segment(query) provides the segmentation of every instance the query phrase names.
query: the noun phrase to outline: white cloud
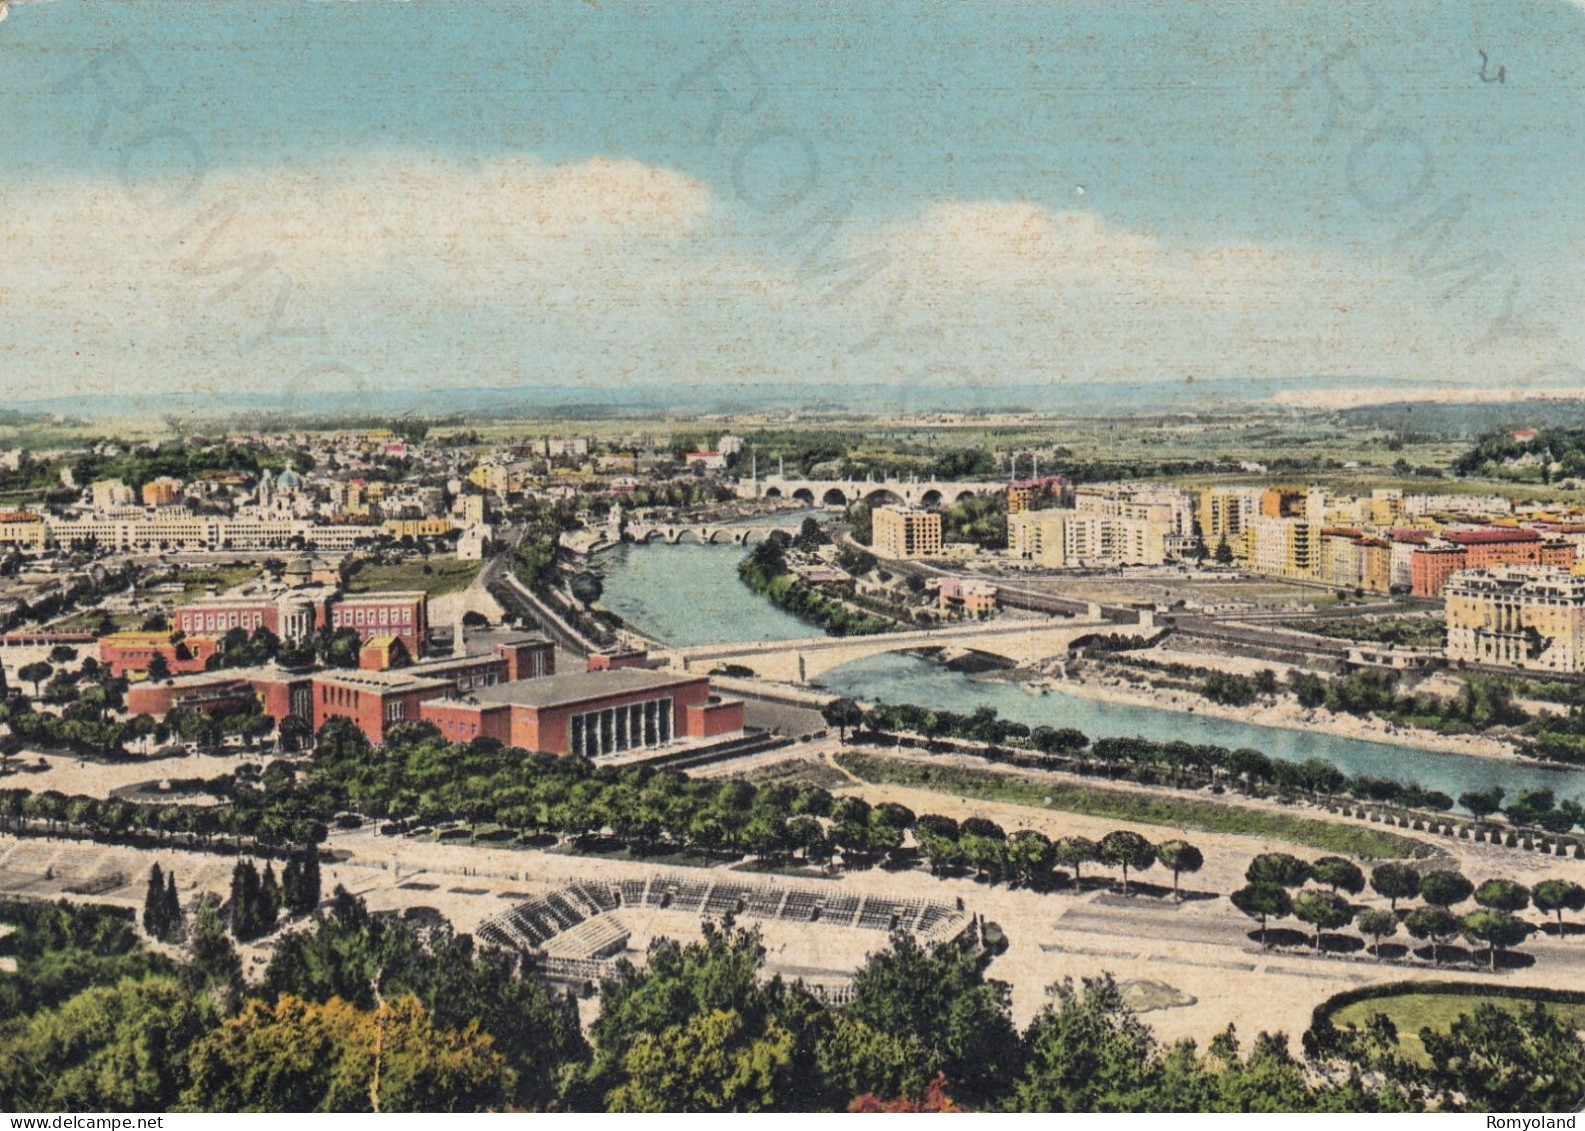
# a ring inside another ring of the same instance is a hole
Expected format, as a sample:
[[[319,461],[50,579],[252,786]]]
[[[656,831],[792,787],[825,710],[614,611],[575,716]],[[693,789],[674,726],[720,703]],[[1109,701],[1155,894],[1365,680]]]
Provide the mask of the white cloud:
[[[1081,211],[1053,212],[1035,203],[949,200],[930,205],[917,220],[894,227],[885,243],[911,277],[928,286],[993,288],[1062,283],[1124,283],[1150,277],[1161,269],[1160,247],[1153,238],[1137,233],[1109,229],[1097,214]]]
[[[812,269],[763,227],[717,200],[707,185],[677,171],[609,157],[554,165],[523,157],[468,164],[392,152],[355,161],[214,173],[190,198],[152,208],[167,186],[158,182],[25,182],[8,189],[0,220],[0,302],[11,347],[0,352],[0,381],[14,397],[126,386],[249,388],[318,363],[327,355],[369,374],[444,385],[530,381],[788,383],[850,379],[914,385],[969,379],[983,384],[1350,373],[1453,382],[1470,378],[1469,328],[1423,284],[1373,258],[1258,245],[1178,246],[1084,210],[1053,210],[1031,201],[942,200],[904,219],[850,224],[819,257],[824,268],[884,262],[881,271]],[[1480,371],[1495,380],[1536,363],[1515,349]],[[260,340],[271,319],[304,332]]]

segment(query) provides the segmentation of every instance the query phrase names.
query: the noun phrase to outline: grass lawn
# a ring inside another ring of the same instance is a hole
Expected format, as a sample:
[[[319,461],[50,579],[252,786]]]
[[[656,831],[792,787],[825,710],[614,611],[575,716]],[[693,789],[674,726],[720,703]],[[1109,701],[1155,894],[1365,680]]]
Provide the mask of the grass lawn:
[[[56,630],[68,632],[92,631],[107,615],[100,609],[87,609],[78,612],[56,626]],[[108,614],[108,618],[113,625],[115,631],[136,630],[141,626],[143,617],[135,614],[125,613]]]
[[[1312,818],[1263,811],[1192,798],[1150,795],[1065,782],[1052,778],[969,769],[946,765],[935,767],[914,762],[858,753],[843,753],[836,758],[841,766],[864,780],[1104,818],[1278,840],[1331,853],[1393,860],[1427,853],[1423,845],[1409,838],[1379,830],[1358,828]]]
[[[212,588],[222,592],[257,577],[261,571],[258,565],[241,564],[237,565],[188,570],[183,568],[179,573],[178,579],[184,588],[182,600],[187,600],[200,595]]]
[[[1399,617],[1298,620],[1287,622],[1284,627],[1319,635],[1342,639],[1426,648],[1439,648],[1445,645],[1445,629],[1440,621],[1427,617],[1406,617]]]
[[[1515,1013],[1529,1005],[1527,1000],[1478,994],[1438,994],[1407,993],[1352,1003],[1333,1014],[1334,1023],[1340,1027],[1350,1023],[1362,1026],[1376,1013],[1385,1014],[1397,1029],[1401,1048],[1410,1059],[1424,1067],[1430,1063],[1419,1034],[1423,1028],[1445,1033],[1460,1015],[1473,1011],[1480,1004],[1492,1004]],[[1537,999],[1547,1003],[1548,1007],[1576,1029],[1585,1028],[1585,1004],[1549,1002],[1545,991],[1537,991]]]
[[[417,559],[392,565],[364,564],[353,575],[348,584],[348,590],[355,593],[379,590],[422,590],[431,598],[462,590],[469,586],[481,567],[483,562],[434,557],[429,560]]]

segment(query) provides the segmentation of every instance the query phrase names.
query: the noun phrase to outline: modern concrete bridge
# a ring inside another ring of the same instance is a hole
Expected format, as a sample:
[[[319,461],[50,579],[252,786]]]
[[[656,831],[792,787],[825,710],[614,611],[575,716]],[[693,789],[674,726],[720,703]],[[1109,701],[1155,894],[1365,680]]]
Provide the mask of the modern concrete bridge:
[[[931,648],[965,649],[999,657],[1023,666],[1066,654],[1075,642],[1098,635],[1139,635],[1152,639],[1160,633],[1150,612],[1142,612],[1136,625],[1103,618],[1096,609],[1091,616],[1046,621],[1008,620],[924,630],[849,637],[829,637],[744,644],[703,645],[674,649],[662,654],[672,669],[705,673],[725,665],[748,669],[761,678],[788,683],[807,682],[825,672],[848,663],[878,655]]]

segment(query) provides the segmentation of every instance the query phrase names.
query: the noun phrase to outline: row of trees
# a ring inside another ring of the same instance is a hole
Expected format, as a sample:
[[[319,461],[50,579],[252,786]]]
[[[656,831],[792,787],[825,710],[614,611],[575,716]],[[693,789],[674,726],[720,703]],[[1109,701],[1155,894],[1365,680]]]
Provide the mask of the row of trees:
[[[201,849],[222,847],[234,852],[250,846],[261,850],[279,850],[289,845],[325,840],[327,826],[294,801],[279,802],[256,797],[243,804],[211,805],[152,805],[47,790],[35,793],[24,789],[0,790],[0,831],[14,835],[81,835],[96,839]],[[231,779],[217,779],[222,785]]]
[[[958,822],[945,816],[923,815],[914,823],[914,833],[921,854],[935,873],[972,869],[978,877],[993,880],[1010,879],[1029,887],[1044,888],[1053,884],[1057,867],[1072,869],[1075,884],[1082,882],[1084,866],[1096,863],[1119,869],[1125,894],[1129,891],[1130,874],[1144,871],[1159,863],[1173,873],[1173,896],[1178,897],[1181,874],[1198,872],[1205,862],[1200,848],[1178,838],[1155,844],[1140,834],[1125,829],[1111,832],[1097,840],[1074,835],[1052,840],[1038,831],[1025,829],[1007,833],[988,819],[974,817]]]
[[[1515,914],[1531,905],[1548,914],[1556,914],[1559,935],[1564,931],[1562,912],[1585,910],[1585,887],[1563,878],[1544,881],[1532,889],[1509,879],[1490,879],[1477,886],[1456,871],[1436,870],[1423,873],[1409,864],[1389,863],[1375,867],[1368,882],[1376,894],[1389,901],[1389,910],[1354,906],[1343,896],[1363,893],[1367,881],[1359,868],[1345,858],[1327,857],[1311,863],[1281,852],[1255,857],[1246,872],[1247,885],[1232,894],[1231,900],[1243,913],[1259,921],[1263,947],[1269,920],[1293,916],[1313,927],[1315,947],[1320,949],[1322,932],[1340,929],[1355,921],[1362,934],[1371,939],[1379,958],[1381,941],[1396,935],[1401,925],[1414,939],[1431,942],[1433,962],[1440,962],[1440,947],[1458,935],[1489,948],[1489,962],[1495,970],[1499,952],[1519,945],[1536,928]],[[1419,898],[1424,905],[1400,916],[1398,900]],[[1478,907],[1462,916],[1452,910],[1472,898]],[[1304,889],[1310,881],[1328,890]]]
[[[953,738],[988,745],[983,755],[991,759],[1040,766],[1040,761],[1020,761],[1023,751],[1034,751],[1079,772],[1131,773],[1137,780],[1149,780],[1153,770],[1175,785],[1212,784],[1243,789],[1258,795],[1273,791],[1329,798],[1344,795],[1428,810],[1447,811],[1455,805],[1451,796],[1413,784],[1365,776],[1351,777],[1319,758],[1296,762],[1271,758],[1257,750],[1177,741],[1158,742],[1138,737],[1110,737],[1093,741],[1075,728],[1027,725],[1001,718],[993,707],[981,707],[968,714],[908,704],[877,704],[866,710],[850,698],[837,698],[822,707],[823,718],[846,740],[849,730],[882,738],[895,733],[914,734],[927,739]]]
[[[1210,783],[1244,789],[1257,794],[1272,791],[1307,794],[1323,799],[1346,797],[1432,812],[1450,812],[1456,804],[1450,795],[1411,783],[1365,775],[1351,776],[1316,758],[1300,762],[1272,759],[1257,750],[1173,741],[1157,742],[1141,738],[1103,738],[1093,742],[1078,729],[1026,725],[1000,718],[994,708],[982,707],[968,714],[907,704],[878,704],[867,710],[850,698],[836,698],[821,708],[824,719],[845,741],[850,731],[866,731],[875,737],[908,732],[929,739],[954,738],[988,745],[987,758],[1019,761],[1019,751],[1031,750],[1058,760],[1076,771],[1162,771],[1173,784]],[[1585,826],[1585,806],[1570,799],[1558,800],[1552,790],[1541,788],[1522,790],[1508,804],[1500,786],[1463,792],[1456,803],[1481,822],[1500,812],[1512,824],[1562,835]],[[997,747],[1014,748],[999,754]]]

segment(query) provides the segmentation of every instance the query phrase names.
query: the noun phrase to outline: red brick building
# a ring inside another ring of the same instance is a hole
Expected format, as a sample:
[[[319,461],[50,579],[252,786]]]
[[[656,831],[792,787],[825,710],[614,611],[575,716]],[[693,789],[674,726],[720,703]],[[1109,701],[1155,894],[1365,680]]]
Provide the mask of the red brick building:
[[[312,726],[316,733],[332,718],[343,718],[352,722],[372,744],[382,744],[388,728],[399,723],[420,721],[420,704],[426,700],[440,697],[451,691],[453,685],[444,679],[415,676],[410,671],[380,672],[337,670],[317,673],[312,678]]]
[[[236,628],[250,633],[264,627],[283,641],[295,642],[325,627],[352,629],[364,643],[391,636],[400,641],[410,657],[421,657],[428,642],[427,595],[421,591],[398,591],[343,594],[330,585],[287,590],[283,593],[205,597],[173,611],[173,627],[189,636],[219,637]]]
[[[298,673],[272,666],[204,672],[137,684],[128,691],[127,706],[132,713],[161,717],[174,707],[207,711],[246,709],[252,700],[277,723],[293,714],[318,731],[333,718],[348,719],[375,745],[383,742],[393,724],[422,721],[434,724],[448,741],[468,741],[482,736],[532,751],[593,756],[652,749],[740,733],[743,728],[743,703],[711,695],[707,677],[659,672],[633,667],[555,676],[553,646],[537,637],[500,642],[492,655],[429,662],[391,671],[336,670]],[[538,672],[516,680],[501,677]]]
[[[427,595],[421,591],[393,591],[344,595],[334,599],[328,609],[328,624],[333,629],[347,628],[357,632],[362,641],[388,636],[397,638],[412,657],[423,656],[428,636],[427,609]]]
[[[249,698],[258,703],[262,712],[278,723],[292,713],[306,722],[312,721],[311,686],[312,676],[308,673],[296,673],[272,666],[218,670],[135,684],[127,691],[126,704],[129,713],[162,717],[174,707],[204,711],[219,710],[224,703],[230,709],[246,708]]]
[[[634,649],[633,650],[613,651],[591,654],[587,660],[587,670],[591,672],[612,670],[629,667],[643,667],[647,665],[648,655],[646,650]]]
[[[109,634],[98,639],[100,662],[109,668],[112,676],[117,678],[146,673],[156,657],[163,657],[170,674],[178,674],[204,671],[207,661],[217,650],[216,640],[203,638],[182,639],[174,632],[129,632]]]
[[[205,597],[176,609],[172,615],[172,626],[190,637],[205,636],[219,638],[235,628],[251,633],[263,627],[283,641],[297,642],[327,624],[327,609],[335,594],[334,589],[322,588],[318,590],[294,590],[282,595],[254,595]]]
[[[450,741],[485,737],[533,751],[591,757],[634,750],[657,749],[685,740],[699,740],[737,733],[743,729],[743,703],[711,696],[707,677],[630,668],[620,668],[504,684],[478,691],[465,699],[433,699],[422,704],[419,717],[435,725]]]
[[[1448,577],[1459,570],[1510,565],[1544,565],[1572,569],[1575,562],[1576,546],[1565,540],[1544,538],[1540,532],[1526,528],[1489,528],[1446,532],[1441,536],[1447,546],[1430,546],[1413,552],[1411,592],[1415,597],[1439,597]]]

